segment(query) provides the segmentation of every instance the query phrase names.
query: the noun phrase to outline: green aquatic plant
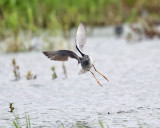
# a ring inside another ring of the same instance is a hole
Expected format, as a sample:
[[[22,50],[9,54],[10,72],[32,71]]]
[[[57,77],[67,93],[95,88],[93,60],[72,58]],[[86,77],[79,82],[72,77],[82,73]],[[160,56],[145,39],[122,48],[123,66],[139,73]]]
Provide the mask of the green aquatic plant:
[[[6,52],[14,52],[23,51],[23,43],[22,42],[18,40],[14,37],[14,38],[6,42]]]
[[[28,114],[28,117],[25,112],[26,124],[26,128],[31,128],[30,118]]]
[[[159,0],[152,0],[152,2],[148,0],[120,0],[122,1],[116,0],[67,0],[63,1],[57,0],[47,0],[43,1],[37,0],[0,0],[0,40],[4,40],[12,35],[15,37],[8,44],[7,52],[16,52],[30,50],[25,48],[25,44],[23,40],[22,41],[18,40],[18,34],[22,31],[28,31],[34,35],[40,35],[40,30],[47,30],[53,33],[59,29],[62,33],[66,40],[68,40],[70,36],[69,34],[69,30],[74,27],[82,21],[91,26],[99,25],[99,26],[122,23],[123,22],[133,22],[141,16],[141,12],[145,9],[148,13],[148,15],[151,15],[159,20]],[[68,47],[70,47],[70,43],[68,43]]]
[[[104,127],[103,123],[99,120],[99,125],[100,123],[101,128],[105,128]]]
[[[12,111],[14,110],[13,103],[9,103],[10,112],[12,113],[14,117],[13,124],[15,128],[22,128],[22,126],[20,124],[20,119],[19,121],[20,118]],[[28,114],[27,116],[25,112],[26,126],[24,127],[29,128],[31,128],[30,118]]]
[[[30,70],[27,72],[26,78],[27,80],[36,79],[37,77],[37,75],[33,75]]]
[[[15,78],[15,80],[19,80],[20,78],[19,66],[17,64],[15,59],[13,57],[12,62],[13,67],[13,71]]]
[[[65,128],[62,122],[61,124],[62,128]]]
[[[18,116],[16,116],[13,112],[14,117],[13,124],[15,128],[22,128],[21,124],[20,126],[20,121]],[[25,112],[26,125],[25,127],[27,128],[31,128],[30,118],[28,114],[27,116]]]
[[[14,114],[13,113],[14,117],[13,124],[15,127],[16,128],[22,128],[19,123],[19,121],[18,117]]]
[[[9,103],[10,112],[12,113],[14,109],[13,104],[14,103]]]
[[[53,71],[52,75],[52,79],[56,79],[57,77],[57,75],[55,71],[55,67],[53,65],[51,68],[52,72]]]

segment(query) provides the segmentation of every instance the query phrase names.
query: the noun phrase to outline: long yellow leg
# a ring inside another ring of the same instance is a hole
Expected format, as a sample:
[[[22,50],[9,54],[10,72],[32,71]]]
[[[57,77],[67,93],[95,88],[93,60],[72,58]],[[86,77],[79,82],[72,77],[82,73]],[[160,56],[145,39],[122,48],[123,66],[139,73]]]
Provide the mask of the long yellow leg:
[[[90,71],[98,83],[101,87],[102,87],[102,86],[95,76],[93,72]]]
[[[106,78],[107,77],[102,74],[96,69],[94,65],[93,66],[96,72],[103,76],[108,82],[110,81]]]

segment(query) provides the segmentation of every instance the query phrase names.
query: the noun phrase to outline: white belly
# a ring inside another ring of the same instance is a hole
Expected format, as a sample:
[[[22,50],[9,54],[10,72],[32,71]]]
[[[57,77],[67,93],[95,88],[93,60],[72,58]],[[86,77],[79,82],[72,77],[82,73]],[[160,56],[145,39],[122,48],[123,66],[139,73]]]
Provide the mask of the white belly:
[[[79,74],[83,74],[90,70],[92,68],[93,62],[91,57],[89,57],[89,60],[87,64],[85,63],[86,64],[81,64],[82,68],[80,72],[79,73]]]

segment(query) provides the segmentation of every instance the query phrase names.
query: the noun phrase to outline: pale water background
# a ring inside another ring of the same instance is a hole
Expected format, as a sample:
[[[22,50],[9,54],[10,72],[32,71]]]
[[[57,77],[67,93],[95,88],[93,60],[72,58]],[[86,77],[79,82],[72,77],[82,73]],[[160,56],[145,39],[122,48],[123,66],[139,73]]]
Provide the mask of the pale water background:
[[[103,85],[101,88],[89,72],[83,75],[77,75],[81,67],[77,65],[77,61],[72,59],[65,63],[68,75],[68,79],[64,79],[64,76],[61,62],[50,61],[40,52],[9,54],[0,54],[0,127],[4,128],[4,127],[8,128],[13,126],[14,115],[9,112],[9,102],[13,102],[14,110],[15,114],[19,116],[20,122],[24,127],[25,123],[25,113],[30,116],[31,124],[32,127],[46,127],[57,128],[61,127],[62,122],[66,128],[74,127],[77,122],[84,124],[89,127],[100,127],[97,121],[101,120],[105,126],[109,126],[111,128],[133,128],[142,126],[144,128],[160,128],[160,40],[156,39],[152,40],[145,40],[141,42],[133,44],[127,44],[125,39],[119,39],[111,37],[88,37],[85,52],[91,55],[98,70],[105,74],[109,80],[109,83],[102,77],[96,73],[97,77]],[[20,71],[22,79],[18,81],[13,81],[14,79],[13,70],[11,62],[12,58],[16,59],[17,63],[20,67]],[[28,70],[30,70],[37,75],[37,79],[33,80],[26,80],[25,76]],[[52,65],[56,67],[56,72],[59,77],[53,81],[51,77],[52,72],[51,69]]]

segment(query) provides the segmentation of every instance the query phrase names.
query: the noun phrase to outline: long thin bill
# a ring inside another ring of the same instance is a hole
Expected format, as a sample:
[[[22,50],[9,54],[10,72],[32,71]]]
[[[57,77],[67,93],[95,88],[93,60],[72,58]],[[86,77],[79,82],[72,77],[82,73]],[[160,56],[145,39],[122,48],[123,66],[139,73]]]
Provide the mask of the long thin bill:
[[[98,83],[101,87],[102,87],[102,86],[95,76],[93,72],[90,71]]]

